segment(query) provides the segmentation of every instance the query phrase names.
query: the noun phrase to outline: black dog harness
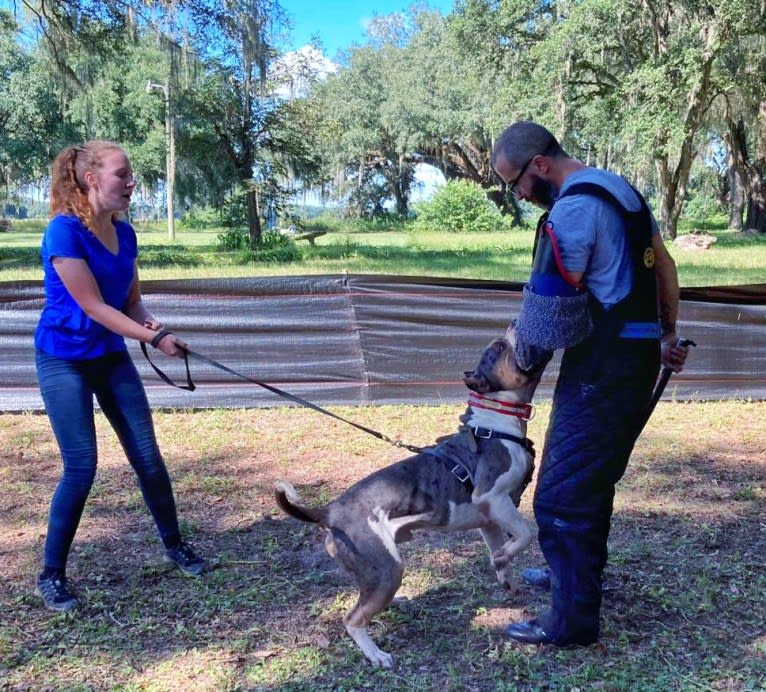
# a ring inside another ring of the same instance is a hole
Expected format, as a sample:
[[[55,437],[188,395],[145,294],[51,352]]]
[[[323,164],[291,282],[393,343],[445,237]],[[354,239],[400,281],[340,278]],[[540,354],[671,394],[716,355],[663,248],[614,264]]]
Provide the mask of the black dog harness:
[[[512,441],[521,446],[534,458],[535,454],[534,446],[532,440],[528,438],[523,438],[507,433],[495,431],[487,428],[479,427],[472,427],[471,429],[475,437],[483,439],[500,439]]]
[[[478,464],[478,457],[480,453],[468,438],[468,434],[478,440],[487,439],[508,440],[520,445],[534,458],[535,453],[532,441],[528,438],[523,438],[507,433],[495,431],[487,428],[467,426],[462,432],[446,440],[435,447],[423,449],[423,453],[428,454],[438,461],[444,464],[455,477],[463,486],[469,495],[473,493],[475,486],[474,472]],[[465,459],[469,463],[463,463]]]

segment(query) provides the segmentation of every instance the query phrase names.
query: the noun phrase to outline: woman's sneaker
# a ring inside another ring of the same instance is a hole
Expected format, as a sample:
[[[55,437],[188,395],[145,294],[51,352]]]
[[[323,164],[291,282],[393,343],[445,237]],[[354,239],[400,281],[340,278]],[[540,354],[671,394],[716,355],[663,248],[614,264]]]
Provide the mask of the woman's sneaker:
[[[176,565],[181,572],[189,576],[199,576],[208,569],[208,562],[196,554],[191,546],[188,543],[182,542],[175,548],[166,550],[164,558],[165,562],[171,562]]]
[[[74,609],[79,605],[78,600],[74,594],[70,591],[66,577],[62,576],[42,576],[38,576],[35,593],[41,597],[46,607],[52,610],[66,612]]]

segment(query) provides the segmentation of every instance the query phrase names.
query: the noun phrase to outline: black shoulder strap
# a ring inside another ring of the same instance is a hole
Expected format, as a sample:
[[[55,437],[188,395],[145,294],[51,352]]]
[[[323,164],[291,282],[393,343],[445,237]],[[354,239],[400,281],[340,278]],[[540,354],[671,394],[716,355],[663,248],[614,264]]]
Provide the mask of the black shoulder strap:
[[[565,190],[556,200],[572,195],[581,194],[592,195],[612,204],[623,214],[634,214],[640,212],[630,212],[609,189],[597,183],[591,182],[580,182],[569,186]],[[642,207],[641,212],[643,212],[646,205],[645,201],[642,195],[631,185],[631,189],[635,192],[639,199]]]
[[[575,194],[592,195],[610,204],[619,212],[624,224],[628,247],[634,271],[631,293],[622,303],[621,313],[625,315],[626,320],[647,321],[655,321],[657,316],[656,280],[654,270],[654,252],[651,246],[653,230],[650,211],[645,199],[633,186],[628,183],[639,199],[641,207],[636,212],[628,210],[610,190],[596,183],[590,182],[582,182],[570,185],[558,199]]]
[[[612,205],[620,214],[625,222],[628,235],[629,244],[633,250],[643,253],[643,248],[651,243],[652,229],[650,209],[643,196],[633,186],[626,182],[638,197],[641,206],[638,211],[629,211],[623,204],[611,191],[597,183],[589,182],[576,183],[565,189],[558,199],[577,194],[582,194],[594,196]]]
[[[633,186],[628,183],[640,200],[641,208],[638,212],[632,212],[626,209],[625,207],[613,193],[605,187],[597,183],[588,181],[573,184],[566,188],[564,192],[560,194],[556,201],[568,196],[580,194],[589,195],[596,197],[610,204],[617,209],[621,216],[626,217],[641,214],[649,210],[643,197]],[[548,218],[550,211],[546,211],[538,220],[532,255],[533,259],[536,253],[537,245],[541,230],[546,222]]]

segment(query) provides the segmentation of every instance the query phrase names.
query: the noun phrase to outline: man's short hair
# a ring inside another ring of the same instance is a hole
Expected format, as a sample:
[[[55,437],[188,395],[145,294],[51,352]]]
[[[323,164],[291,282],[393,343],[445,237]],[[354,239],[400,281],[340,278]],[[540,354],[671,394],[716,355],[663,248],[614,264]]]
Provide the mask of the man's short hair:
[[[496,168],[497,159],[502,156],[512,168],[521,168],[532,157],[538,154],[553,156],[566,155],[555,136],[544,127],[532,121],[518,121],[505,129],[498,138],[493,149],[491,162],[493,169]]]

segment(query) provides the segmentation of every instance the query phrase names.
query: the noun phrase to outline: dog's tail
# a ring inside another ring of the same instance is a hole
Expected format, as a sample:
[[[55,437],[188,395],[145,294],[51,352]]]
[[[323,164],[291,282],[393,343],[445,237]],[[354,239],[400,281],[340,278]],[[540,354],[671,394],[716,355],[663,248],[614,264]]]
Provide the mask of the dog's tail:
[[[275,490],[275,496],[278,506],[286,513],[293,517],[305,522],[316,523],[321,523],[321,513],[299,505],[300,499],[297,492],[290,482],[283,480],[279,480],[276,485]]]

